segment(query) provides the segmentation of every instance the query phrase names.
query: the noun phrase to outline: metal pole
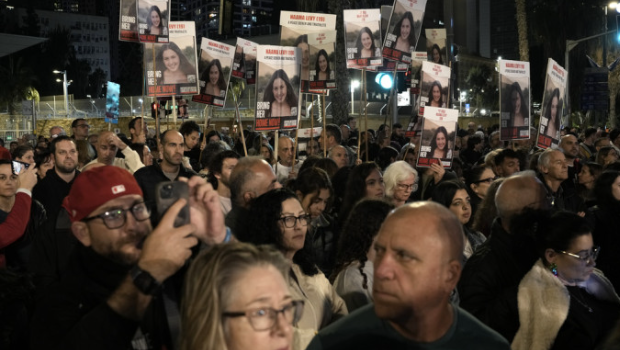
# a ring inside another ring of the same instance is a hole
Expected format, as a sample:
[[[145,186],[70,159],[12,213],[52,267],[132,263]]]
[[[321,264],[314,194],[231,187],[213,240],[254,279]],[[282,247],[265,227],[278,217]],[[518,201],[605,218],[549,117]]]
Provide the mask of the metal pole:
[[[63,85],[64,101],[64,105],[67,116],[68,117],[69,117],[68,98],[68,89],[67,76],[66,71],[62,71],[63,75]]]

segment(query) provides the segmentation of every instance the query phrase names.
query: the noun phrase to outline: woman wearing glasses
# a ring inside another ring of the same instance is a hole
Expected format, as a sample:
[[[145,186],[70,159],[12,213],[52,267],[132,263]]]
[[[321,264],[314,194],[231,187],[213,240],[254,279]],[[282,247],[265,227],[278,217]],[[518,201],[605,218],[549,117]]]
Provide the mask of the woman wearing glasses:
[[[512,344],[512,350],[531,349],[594,349],[601,345],[616,322],[620,311],[620,300],[611,284],[601,271],[595,268],[599,248],[594,245],[590,227],[585,219],[573,213],[565,212],[557,212],[553,214],[537,214],[521,226],[532,227],[532,222],[536,223],[535,235],[536,249],[539,259],[521,281],[518,288],[518,317],[520,325]]]
[[[244,227],[237,232],[237,238],[241,241],[252,243],[256,245],[265,244],[273,245],[291,262],[289,288],[294,299],[304,300],[305,305],[303,315],[294,330],[296,334],[294,349],[305,349],[317,331],[347,314],[346,304],[337,294],[325,276],[316,266],[312,249],[312,239],[307,233],[310,217],[305,211],[294,193],[286,189],[276,189],[268,192],[255,199],[246,218]]]
[[[440,183],[433,191],[432,200],[443,205],[456,215],[458,219],[463,226],[464,238],[464,249],[463,251],[465,262],[487,238],[483,234],[467,227],[468,224],[472,217],[470,198],[465,186],[462,182],[453,180]]]
[[[385,188],[385,194],[388,200],[390,200],[395,207],[399,207],[403,205],[408,201],[411,194],[417,190],[418,176],[417,171],[404,161],[396,161],[387,167],[384,174]]]
[[[289,265],[280,252],[272,248],[264,246],[256,247],[249,244],[236,242],[217,246],[200,254],[193,262],[185,278],[183,303],[181,307],[181,343],[179,347],[183,350],[212,349],[235,350],[251,349],[255,350],[292,349],[293,339],[293,325],[299,320],[303,310],[303,301],[293,299],[287,285]]]
[[[472,211],[472,217],[474,217],[480,204],[485,198],[491,184],[496,178],[495,174],[491,168],[484,165],[478,165],[464,172],[465,182],[471,199]]]

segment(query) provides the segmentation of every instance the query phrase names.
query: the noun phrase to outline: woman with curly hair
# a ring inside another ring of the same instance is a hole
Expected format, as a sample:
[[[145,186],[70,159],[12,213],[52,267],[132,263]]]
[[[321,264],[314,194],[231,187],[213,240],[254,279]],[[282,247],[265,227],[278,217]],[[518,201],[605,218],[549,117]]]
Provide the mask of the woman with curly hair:
[[[283,69],[278,69],[272,76],[264,91],[263,102],[269,102],[269,109],[268,116],[274,117],[289,116],[293,115],[292,110],[297,107],[298,100],[293,87],[287,74]]]
[[[353,167],[348,176],[342,202],[339,218],[340,223],[344,223],[355,204],[360,200],[364,198],[373,198],[380,199],[384,198],[385,192],[385,186],[380,168],[373,162],[367,162]]]
[[[331,277],[336,292],[343,298],[350,312],[372,302],[372,288],[374,272],[373,263],[375,253],[372,248],[373,242],[383,222],[390,211],[394,209],[393,205],[385,201],[376,199],[364,199],[354,207],[342,230],[338,245],[337,261]]]
[[[226,94],[226,82],[224,78],[222,67],[219,59],[213,59],[207,66],[203,72],[201,78],[201,85],[204,81],[204,86],[202,92],[200,93],[204,94],[222,97]]]
[[[188,83],[188,76],[192,75],[195,83],[195,68],[181,51],[179,47],[173,42],[163,44],[159,49],[156,58],[156,71],[162,72],[161,76],[158,80],[158,85],[167,84],[171,84]]]
[[[331,69],[329,65],[329,58],[326,50],[322,49],[318,52],[315,67],[315,72],[314,81],[334,80],[331,78]]]
[[[346,304],[337,294],[325,276],[317,267],[314,260],[312,238],[307,233],[307,227],[310,221],[310,217],[303,208],[295,193],[287,189],[278,189],[267,192],[254,200],[244,221],[244,225],[237,230],[236,235],[239,240],[257,245],[266,244],[274,245],[292,265],[289,272],[290,276],[289,288],[294,299],[305,300],[305,311],[296,328],[297,335],[295,349],[305,349],[313,337],[319,330],[347,314]]]
[[[363,27],[360,31],[359,35],[356,41],[357,53],[353,56],[357,59],[362,58],[381,57],[381,53],[380,48],[376,47],[372,32],[368,27]]]
[[[396,24],[394,28],[394,34],[397,38],[394,49],[404,52],[410,53],[414,50],[415,46],[414,22],[412,14],[409,10],[403,14],[403,16]]]

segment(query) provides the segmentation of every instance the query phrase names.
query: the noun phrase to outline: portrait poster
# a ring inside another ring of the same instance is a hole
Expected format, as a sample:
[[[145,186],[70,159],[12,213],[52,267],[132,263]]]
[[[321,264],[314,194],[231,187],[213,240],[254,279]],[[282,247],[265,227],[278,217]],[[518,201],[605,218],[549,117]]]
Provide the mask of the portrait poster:
[[[333,54],[336,37],[335,33],[327,34],[335,30],[336,22],[336,15],[317,13],[282,11],[280,15],[280,23],[281,27],[280,36],[280,46],[296,47],[300,48],[302,52],[301,73],[301,93],[310,93],[311,87],[310,88],[311,79],[310,72],[315,69],[316,59],[312,59],[311,54],[310,37],[314,37],[313,42],[321,48],[314,48],[315,54],[315,58],[320,49],[325,49],[326,52],[332,52],[332,60],[331,67],[335,68],[335,55]],[[325,88],[316,87],[313,89],[323,89],[317,93],[322,93]],[[318,85],[315,81],[314,86]]]
[[[428,61],[438,64],[447,65],[447,60],[446,39],[447,37],[445,29],[426,29],[427,42],[427,53]]]
[[[301,81],[301,66],[302,54],[301,49],[294,47],[259,45],[257,51],[257,75],[256,92],[255,131],[285,130],[296,129],[298,125]]]
[[[152,57],[150,52],[145,63],[146,89],[147,96],[156,97],[179,95],[192,95],[198,93],[197,74],[197,62],[196,49],[195,26],[195,22],[171,22],[169,26],[170,30],[169,42],[164,44],[153,44],[155,53],[155,60],[147,59]],[[147,45],[147,51],[151,51],[151,46]]]
[[[419,109],[419,115],[425,115],[425,107],[429,106],[439,108],[446,108],[449,100],[449,90],[450,76],[451,72],[449,67],[425,61],[422,64],[419,101],[418,103]]]
[[[426,4],[426,0],[395,0],[383,45],[383,57],[390,60],[401,62],[407,64],[411,64],[412,54],[415,50],[421,32]]]
[[[177,117],[182,119],[187,118],[189,117],[188,100],[182,96],[177,96],[176,99],[177,104],[178,108]]]
[[[355,68],[360,69],[370,67],[378,67],[383,65],[383,58],[381,52],[381,14],[380,9],[359,9],[354,10],[344,10],[345,46],[347,62],[347,68]]]
[[[119,113],[120,97],[120,85],[116,83],[112,82],[107,82],[106,99],[106,103],[105,122],[107,123],[118,124]]]
[[[139,41],[143,43],[167,43],[169,40],[169,21],[170,15],[169,0],[137,0],[138,24]]]
[[[508,60],[499,60],[500,88],[500,139],[503,141],[522,139],[529,139],[530,135],[530,77],[529,62],[514,61]]]
[[[537,141],[537,147],[542,148],[548,148],[552,145],[558,145],[560,141],[561,120],[563,113],[563,108],[568,72],[555,61],[549,58],[547,68],[546,79],[540,118],[539,129]]]
[[[244,79],[248,85],[255,85],[256,63],[256,52],[258,44],[242,38],[237,38],[237,41],[235,49],[235,53],[233,61],[232,76],[236,78]]]
[[[224,107],[232,68],[235,51],[235,46],[225,44],[203,37],[201,42],[201,46],[199,66],[199,84],[200,94],[192,96],[192,101],[219,107]]]
[[[418,167],[430,167],[431,164],[439,164],[446,168],[451,168],[455,144],[458,115],[459,110],[442,108],[425,107],[422,129],[422,135],[417,164]]]
[[[309,128],[299,129],[297,131],[298,149],[300,157],[304,157],[322,155],[322,151],[320,151],[320,147],[318,139],[322,131],[322,127],[317,127],[313,128]]]
[[[120,0],[119,23],[119,40],[129,42],[139,42],[138,33],[137,7],[136,0]]]
[[[425,51],[416,51],[412,53],[411,73],[411,87],[410,91],[412,96],[411,99],[413,103],[412,116],[417,116],[419,113],[419,98],[421,87],[421,74],[422,66],[423,62],[427,60],[427,55]]]
[[[417,115],[413,115],[410,119],[407,128],[405,132],[405,137],[410,138],[420,137],[422,132],[422,117]]]
[[[309,92],[316,94],[322,94],[329,90],[336,89],[336,55],[335,51],[336,37],[336,30],[308,34],[308,40],[310,47],[310,69]],[[304,92],[302,84],[302,93]]]

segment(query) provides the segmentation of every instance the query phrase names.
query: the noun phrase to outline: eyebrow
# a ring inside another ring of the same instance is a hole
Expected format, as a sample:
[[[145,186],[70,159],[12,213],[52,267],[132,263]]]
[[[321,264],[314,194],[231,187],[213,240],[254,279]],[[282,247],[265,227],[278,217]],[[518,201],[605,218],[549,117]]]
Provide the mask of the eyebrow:
[[[247,306],[258,303],[265,303],[271,301],[271,297],[262,297],[249,302],[245,305]],[[291,300],[292,298],[292,296],[291,295],[287,295],[282,299],[285,300]]]

